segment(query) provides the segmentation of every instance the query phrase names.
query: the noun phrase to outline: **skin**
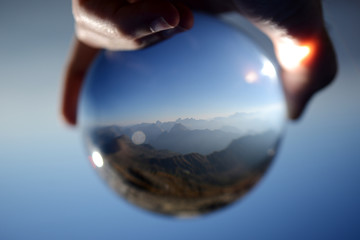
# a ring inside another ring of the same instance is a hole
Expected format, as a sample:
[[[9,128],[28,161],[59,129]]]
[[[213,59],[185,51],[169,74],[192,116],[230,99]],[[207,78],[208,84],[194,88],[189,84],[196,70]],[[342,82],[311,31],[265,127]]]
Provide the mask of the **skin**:
[[[76,126],[78,98],[88,68],[100,49],[121,50],[136,50],[158,42],[191,28],[193,24],[192,10],[204,11],[214,14],[230,11],[235,11],[244,16],[270,38],[273,43],[275,52],[280,64],[284,89],[287,100],[289,118],[298,119],[303,112],[307,103],[315,93],[326,86],[334,79],[337,69],[336,56],[331,41],[325,28],[320,0],[202,0],[183,0],[179,1],[161,0],[72,0],[73,13],[75,21],[76,36],[65,71],[63,98],[61,111],[65,121],[70,125]],[[285,47],[289,41],[299,48],[306,46],[310,51],[296,66],[288,67],[287,60],[283,53],[290,52]]]

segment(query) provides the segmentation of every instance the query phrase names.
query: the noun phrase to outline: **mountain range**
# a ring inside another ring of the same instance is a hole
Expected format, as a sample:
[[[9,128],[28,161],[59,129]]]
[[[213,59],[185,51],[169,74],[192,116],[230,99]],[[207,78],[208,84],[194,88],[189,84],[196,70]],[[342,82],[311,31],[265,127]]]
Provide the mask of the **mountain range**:
[[[254,184],[259,180],[271,162],[273,155],[269,154],[268,150],[276,146],[276,134],[272,132],[241,137],[232,141],[225,149],[205,155],[194,152],[187,154],[183,154],[168,150],[159,150],[148,144],[135,145],[130,137],[125,135],[115,136],[114,132],[110,131],[111,127],[96,131],[101,134],[96,137],[102,138],[105,134],[111,141],[97,148],[100,149],[105,162],[104,167],[97,169],[114,189],[130,201],[150,210],[168,214],[178,215],[184,213],[207,212],[231,203],[251,189]],[[177,124],[175,129],[171,129],[175,132],[191,131]]]
[[[175,215],[210,211],[233,202],[252,188],[262,176],[271,162],[279,140],[279,133],[275,131],[267,131],[259,133],[245,133],[234,127],[223,125],[218,129],[196,128],[191,130],[189,126],[193,126],[207,120],[179,119],[173,122],[144,123],[130,126],[120,126],[116,125],[92,128],[87,131],[87,141],[90,151],[99,151],[103,157],[104,166],[96,169],[116,191],[130,201],[149,210]],[[133,135],[140,132],[143,137],[143,141],[134,141]]]
[[[226,118],[215,118],[211,120],[197,120],[192,118],[180,119],[170,122],[143,123],[129,126],[119,126],[115,125],[99,128],[89,129],[87,133],[89,135],[95,135],[98,137],[89,137],[96,141],[105,142],[109,142],[105,139],[110,139],[117,136],[125,135],[131,138],[135,132],[141,132],[144,136],[144,142],[141,143],[149,144],[158,149],[166,149],[184,154],[194,152],[202,154],[208,154],[214,151],[218,151],[223,149],[233,140],[248,133],[239,129],[235,123],[235,119],[241,118],[239,114],[235,114]],[[232,121],[232,125],[226,125]]]

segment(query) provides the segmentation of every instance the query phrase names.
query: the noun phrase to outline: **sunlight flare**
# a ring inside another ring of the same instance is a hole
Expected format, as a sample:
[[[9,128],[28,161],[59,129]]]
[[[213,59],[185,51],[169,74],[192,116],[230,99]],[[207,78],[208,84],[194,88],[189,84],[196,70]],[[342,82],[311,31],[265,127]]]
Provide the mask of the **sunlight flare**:
[[[247,73],[245,77],[245,81],[250,84],[254,83],[258,81],[258,74],[256,73],[257,72],[251,71]]]
[[[101,168],[103,166],[104,162],[102,157],[100,153],[96,151],[95,150],[92,154],[92,160],[95,166],[99,168]]]
[[[299,44],[294,40],[290,38],[284,38],[278,46],[278,57],[281,64],[285,69],[290,70],[294,69],[298,67],[299,67],[303,60],[307,58],[310,55],[311,51],[311,47],[308,45],[301,45]]]
[[[264,60],[264,64],[262,70],[261,68],[261,73],[265,76],[269,77],[272,81],[275,81],[277,79],[277,75],[274,65],[268,60]]]

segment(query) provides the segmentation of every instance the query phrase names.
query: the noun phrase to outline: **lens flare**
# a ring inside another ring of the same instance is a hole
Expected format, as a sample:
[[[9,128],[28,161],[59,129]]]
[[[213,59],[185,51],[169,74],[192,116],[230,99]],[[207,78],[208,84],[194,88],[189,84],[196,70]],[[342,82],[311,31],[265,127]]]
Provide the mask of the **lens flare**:
[[[266,76],[270,78],[272,81],[276,81],[277,79],[277,75],[274,65],[268,60],[264,60],[264,64],[262,70],[261,68],[261,73]]]
[[[99,168],[101,168],[103,166],[104,162],[102,157],[100,153],[96,151],[95,150],[92,154],[92,160],[95,166]]]
[[[299,44],[294,40],[290,38],[285,38],[280,42],[277,48],[279,60],[283,68],[290,70],[294,69],[300,66],[300,65],[303,61],[305,59],[309,56],[311,52],[311,48],[310,45],[301,45]]]
[[[245,77],[245,81],[250,84],[254,83],[258,81],[258,74],[256,73],[257,72],[251,71],[247,73]]]

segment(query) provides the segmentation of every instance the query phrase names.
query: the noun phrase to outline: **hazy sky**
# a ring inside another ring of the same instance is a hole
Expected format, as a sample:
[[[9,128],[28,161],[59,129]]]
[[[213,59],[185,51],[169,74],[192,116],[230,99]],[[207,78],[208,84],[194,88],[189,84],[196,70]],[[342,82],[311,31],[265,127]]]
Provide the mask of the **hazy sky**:
[[[0,148],[1,152],[0,165],[0,239],[173,239],[308,239],[360,239],[360,194],[358,184],[360,180],[360,124],[360,83],[359,78],[360,54],[359,35],[357,25],[360,21],[360,1],[342,1],[330,0],[324,1],[326,18],[339,58],[340,70],[336,80],[331,86],[317,95],[311,102],[303,118],[295,123],[290,123],[281,148],[272,167],[261,183],[239,203],[208,217],[186,221],[169,219],[145,213],[122,200],[105,185],[90,167],[78,130],[64,127],[58,115],[62,71],[73,34],[70,1],[50,1],[40,0],[26,1],[0,1]]]

